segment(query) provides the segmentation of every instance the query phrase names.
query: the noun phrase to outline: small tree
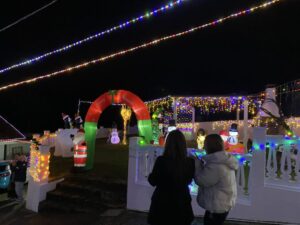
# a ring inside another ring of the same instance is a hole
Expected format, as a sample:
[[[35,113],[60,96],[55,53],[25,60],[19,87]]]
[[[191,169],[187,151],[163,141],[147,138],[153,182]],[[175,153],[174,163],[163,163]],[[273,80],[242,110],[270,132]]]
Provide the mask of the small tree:
[[[127,107],[124,105],[122,105],[121,111],[121,115],[123,119],[123,123],[124,127],[123,136],[122,144],[126,145],[127,143],[127,137],[126,139],[127,131],[127,123],[131,116],[132,112],[132,110],[128,107]]]

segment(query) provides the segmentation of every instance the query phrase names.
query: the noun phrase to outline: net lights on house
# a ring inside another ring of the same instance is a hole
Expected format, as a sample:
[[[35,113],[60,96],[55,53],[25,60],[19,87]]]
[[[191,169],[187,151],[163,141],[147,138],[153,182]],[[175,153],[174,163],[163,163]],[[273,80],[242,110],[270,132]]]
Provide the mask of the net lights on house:
[[[205,24],[195,27],[185,31],[166,36],[156,39],[152,41],[123,50],[121,50],[112,54],[105,56],[92,60],[73,66],[60,70],[50,73],[21,81],[13,83],[0,87],[0,91],[6,90],[10,88],[15,87],[22,85],[29,84],[48,78],[60,75],[67,74],[68,72],[72,72],[76,70],[84,68],[97,63],[104,62],[110,59],[112,59],[118,56],[122,56],[135,51],[153,46],[159,44],[168,40],[174,39],[200,30],[220,24],[228,20],[232,19],[252,13],[258,10],[263,9],[283,0],[272,0],[254,7],[234,13],[228,16],[214,20]]]

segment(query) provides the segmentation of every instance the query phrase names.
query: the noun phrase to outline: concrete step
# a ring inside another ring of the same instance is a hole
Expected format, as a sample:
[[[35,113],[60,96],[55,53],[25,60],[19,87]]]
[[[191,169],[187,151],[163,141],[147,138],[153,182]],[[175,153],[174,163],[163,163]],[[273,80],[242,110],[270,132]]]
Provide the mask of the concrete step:
[[[126,193],[127,185],[125,181],[107,179],[90,177],[80,174],[81,175],[67,176],[64,181],[58,184],[56,190],[48,192],[46,200],[40,204],[40,211],[46,211],[48,210],[53,211],[70,213],[75,212],[90,213],[94,213],[106,209],[114,209],[125,208],[126,202]]]
[[[84,196],[88,199],[91,198],[95,198],[107,203],[122,203],[126,202],[126,189],[123,189],[125,188],[121,186],[111,185],[107,184],[103,185],[98,184],[94,185],[88,184],[90,185],[83,185],[81,181],[81,183],[77,182],[64,181],[57,186],[57,190],[61,192],[70,193],[75,195],[77,194],[81,194],[79,195]]]
[[[117,179],[103,178],[95,177],[87,175],[83,176],[82,174],[73,174],[75,175],[70,175],[66,177],[65,176],[65,181],[83,183],[87,185],[92,185],[92,186],[96,185],[105,187],[106,186],[118,188],[122,188],[127,189],[127,181],[125,180]]]

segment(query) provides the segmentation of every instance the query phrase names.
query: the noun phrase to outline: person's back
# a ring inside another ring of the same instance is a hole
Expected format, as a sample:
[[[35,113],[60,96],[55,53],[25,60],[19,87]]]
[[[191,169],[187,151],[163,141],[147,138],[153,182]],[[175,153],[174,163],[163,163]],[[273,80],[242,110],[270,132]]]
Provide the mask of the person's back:
[[[196,161],[195,180],[196,184],[199,186],[197,200],[199,205],[206,210],[204,220],[204,225],[221,225],[225,220],[230,210],[235,204],[237,194],[235,172],[238,168],[238,163],[235,158],[224,150],[223,142],[220,136],[216,134],[208,135],[205,140],[205,148],[208,154],[201,159]]]
[[[192,181],[195,168],[194,160],[190,158],[186,157],[186,146],[184,137],[181,132],[176,130],[170,133],[166,142],[166,146],[164,155],[157,158],[152,173],[149,175],[148,180],[151,185],[156,187],[151,200],[152,200],[148,218],[148,222],[152,225],[167,224],[178,225],[187,225],[191,223],[194,217],[191,206],[191,198],[188,186]],[[178,145],[172,143],[178,141],[182,140],[183,148],[178,148],[185,151],[183,157],[174,157],[176,154],[171,153],[175,151]]]

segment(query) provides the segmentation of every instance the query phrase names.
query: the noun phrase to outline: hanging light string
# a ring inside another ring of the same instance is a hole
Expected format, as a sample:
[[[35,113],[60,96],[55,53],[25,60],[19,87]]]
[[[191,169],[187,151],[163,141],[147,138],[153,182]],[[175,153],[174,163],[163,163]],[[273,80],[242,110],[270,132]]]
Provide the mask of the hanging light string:
[[[1,74],[20,67],[34,63],[52,55],[67,51],[73,48],[74,47],[79,46],[83,44],[92,40],[97,39],[113,32],[118,30],[123,29],[128,26],[138,22],[154,16],[155,15],[171,9],[175,6],[179,5],[183,2],[188,1],[186,0],[178,0],[169,3],[161,7],[143,14],[130,20],[125,21],[115,26],[87,37],[78,41],[69,44],[59,48],[32,58],[13,65],[4,68],[0,68],[0,74]]]
[[[208,23],[195,27],[185,31],[170,35],[160,38],[154,40],[137,46],[119,51],[109,55],[105,56],[89,61],[70,67],[50,73],[33,78],[10,84],[0,87],[0,91],[2,91],[9,88],[16,87],[21,85],[28,84],[41,80],[64,74],[65,73],[80,69],[91,65],[109,60],[118,56],[122,56],[135,51],[159,44],[160,43],[168,40],[177,38],[202,29],[219,24],[225,21],[245,15],[249,14],[260,9],[262,9],[281,1],[282,0],[272,0],[254,7],[244,10],[238,12],[230,15],[226,17],[218,19]]]

